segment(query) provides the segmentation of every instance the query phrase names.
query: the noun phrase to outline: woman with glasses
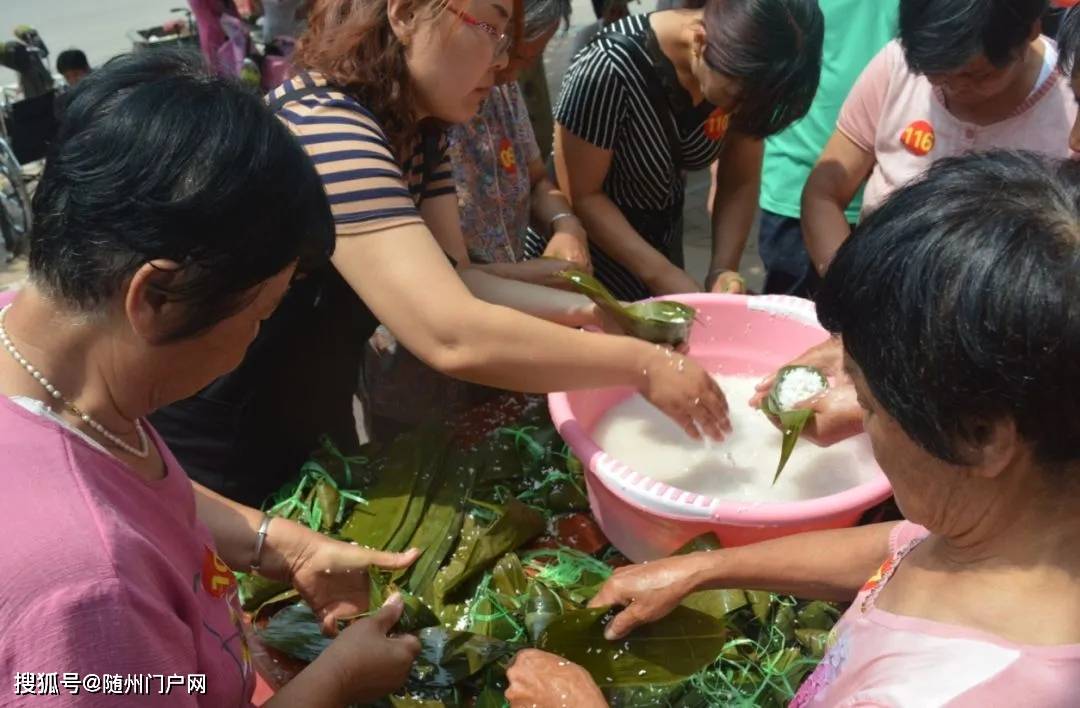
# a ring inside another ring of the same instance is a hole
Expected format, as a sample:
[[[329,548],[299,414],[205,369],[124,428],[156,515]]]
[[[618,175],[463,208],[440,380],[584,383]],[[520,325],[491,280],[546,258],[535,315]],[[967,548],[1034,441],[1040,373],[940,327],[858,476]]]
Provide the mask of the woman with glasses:
[[[717,191],[713,204],[713,257],[706,285],[715,292],[741,291],[743,285],[736,269],[756,213],[763,150],[762,139],[781,130],[808,112],[819,81],[824,28],[822,13],[814,0],[707,0],[695,9],[673,10],[629,17],[605,28],[587,47],[577,54],[566,75],[556,109],[555,162],[559,185],[570,197],[589,234],[595,273],[619,298],[634,300],[655,295],[700,291],[702,286],[683,270],[682,218],[686,171],[704,170],[718,163]]]
[[[510,57],[476,116],[466,122],[451,127],[448,132],[448,150],[456,186],[461,228],[435,234],[444,250],[460,264],[469,263],[476,269],[510,279],[557,287],[566,282],[556,274],[569,268],[590,270],[586,233],[567,200],[549,179],[522,87],[518,84],[519,74],[536,64],[560,24],[569,24],[571,0],[525,0],[522,39],[511,49]],[[364,368],[369,427],[375,437],[382,440],[421,422],[435,410],[439,416],[451,415],[491,397],[492,389],[472,385],[437,373],[399,345],[383,326],[371,340]],[[532,228],[548,239],[544,259],[526,259],[525,249]]]
[[[597,322],[595,310],[571,294],[507,280],[468,268],[459,274],[433,235],[461,228],[442,126],[469,120],[477,112],[507,64],[516,8],[507,0],[317,0],[309,16],[309,28],[297,47],[298,75],[270,95],[270,105],[303,145],[319,172],[331,204],[337,239],[331,265],[295,283],[276,314],[266,322],[242,365],[195,396],[160,411],[154,421],[192,476],[233,498],[258,503],[292,477],[324,433],[345,451],[358,446],[352,403],[365,344],[381,320],[407,349],[433,368],[457,378],[501,388],[531,392],[610,386],[632,386],[680,423],[689,435],[722,437],[729,424],[723,394],[704,370],[682,356],[634,339],[591,333],[549,322],[482,300],[487,298],[573,326]]]

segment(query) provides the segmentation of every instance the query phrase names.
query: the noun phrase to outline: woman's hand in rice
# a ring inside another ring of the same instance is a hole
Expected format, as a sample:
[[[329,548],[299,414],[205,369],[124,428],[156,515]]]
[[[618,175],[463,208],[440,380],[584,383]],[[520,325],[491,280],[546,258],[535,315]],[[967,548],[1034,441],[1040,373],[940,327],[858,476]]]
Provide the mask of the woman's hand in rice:
[[[654,346],[642,365],[642,379],[638,389],[643,397],[681,426],[690,438],[699,439],[703,434],[715,440],[722,440],[731,430],[727,402],[718,384],[700,365],[680,353],[661,346]]]
[[[610,640],[621,639],[638,626],[657,621],[672,612],[688,595],[696,590],[701,571],[715,560],[708,557],[709,551],[692,554],[618,568],[590,602],[590,607],[618,606],[623,608],[610,622],[605,630],[605,637]]]

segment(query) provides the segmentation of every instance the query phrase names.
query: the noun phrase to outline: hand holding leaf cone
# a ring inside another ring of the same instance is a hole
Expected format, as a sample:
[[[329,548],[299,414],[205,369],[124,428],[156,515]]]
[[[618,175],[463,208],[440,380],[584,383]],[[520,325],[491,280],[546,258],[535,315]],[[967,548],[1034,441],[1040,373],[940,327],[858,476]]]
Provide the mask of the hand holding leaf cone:
[[[592,276],[580,271],[568,270],[560,274],[582,294],[588,297],[613,318],[626,334],[652,343],[679,346],[688,340],[696,312],[693,307],[670,300],[656,300],[625,305],[616,300],[606,288]]]
[[[828,389],[828,380],[820,370],[809,366],[787,366],[780,370],[767,397],[762,401],[761,408],[768,415],[778,419],[783,436],[779,463],[772,483],[775,484],[790,457],[801,432],[813,416],[813,410],[805,408],[794,408],[795,405]]]

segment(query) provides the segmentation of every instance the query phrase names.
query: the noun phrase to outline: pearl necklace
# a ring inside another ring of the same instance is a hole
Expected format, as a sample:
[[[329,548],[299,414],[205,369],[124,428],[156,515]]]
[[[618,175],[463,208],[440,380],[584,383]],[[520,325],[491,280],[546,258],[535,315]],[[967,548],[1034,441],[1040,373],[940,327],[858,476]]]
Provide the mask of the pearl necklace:
[[[139,420],[135,420],[134,425],[139,438],[140,447],[136,448],[108,430],[89,415],[64,397],[59,390],[18,352],[8,335],[2,322],[11,306],[10,304],[0,309],[0,342],[15,360],[37,381],[42,385],[52,398],[61,402],[72,413],[94,430],[116,446],[138,458],[145,459],[149,456],[150,448],[150,442]]]

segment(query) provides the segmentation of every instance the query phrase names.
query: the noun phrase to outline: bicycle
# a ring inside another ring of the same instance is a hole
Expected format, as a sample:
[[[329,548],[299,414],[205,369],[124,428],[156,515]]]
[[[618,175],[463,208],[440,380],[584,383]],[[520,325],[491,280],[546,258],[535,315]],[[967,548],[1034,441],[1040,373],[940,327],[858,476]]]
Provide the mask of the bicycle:
[[[22,165],[11,144],[8,128],[18,91],[12,87],[4,87],[0,93],[0,233],[6,254],[5,259],[9,262],[26,251],[32,226],[32,215],[28,183],[23,173]]]

